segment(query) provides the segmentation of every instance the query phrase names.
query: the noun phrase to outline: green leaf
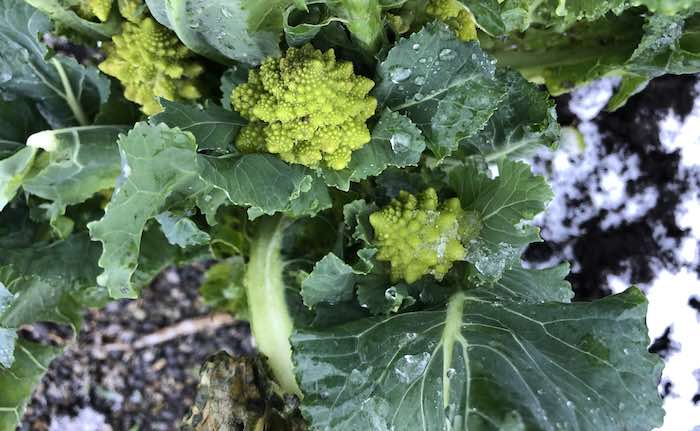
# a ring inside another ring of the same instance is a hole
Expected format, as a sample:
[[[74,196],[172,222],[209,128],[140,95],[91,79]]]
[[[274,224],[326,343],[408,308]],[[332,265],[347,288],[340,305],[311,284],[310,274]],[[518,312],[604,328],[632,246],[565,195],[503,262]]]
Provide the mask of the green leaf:
[[[10,368],[13,364],[15,359],[14,354],[15,346],[17,338],[16,329],[8,329],[0,327],[0,366],[6,368]]]
[[[507,32],[506,24],[502,21],[500,6],[498,0],[461,0],[461,1],[475,17],[477,25],[489,34],[493,36],[501,35]]]
[[[505,94],[505,90],[495,75],[495,62],[482,52],[477,41],[465,43],[457,39],[453,31],[445,25],[434,23],[427,25],[419,32],[399,41],[389,52],[386,59],[378,65],[378,82],[374,93],[381,105],[406,114],[428,136],[428,147],[440,160],[457,148],[459,140],[470,137],[483,128]]]
[[[313,270],[303,282],[301,293],[304,303],[307,307],[312,308],[318,304],[323,302],[333,304],[350,300],[352,298],[354,291],[356,271],[333,253],[329,253],[316,263]]]
[[[369,277],[364,279],[359,283],[357,291],[357,298],[362,307],[368,309],[372,315],[386,315],[398,312],[404,306],[414,305],[415,301],[406,284],[400,284],[396,286],[388,286],[388,277]]]
[[[466,259],[473,264],[486,279],[492,281],[498,280],[505,269],[509,268],[529,243],[541,240],[539,236],[539,229],[529,223],[537,214],[543,211],[547,202],[552,198],[553,194],[544,177],[532,175],[530,164],[503,159],[498,162],[499,177],[491,179],[473,165],[458,166],[449,171],[448,182],[457,194],[464,209],[477,211],[480,217],[482,228],[478,239],[469,244]]]
[[[293,217],[314,216],[324,210],[332,207],[333,203],[328,189],[324,182],[318,177],[313,177],[311,185],[308,190],[302,189],[299,197],[290,201],[287,207],[282,211]],[[258,214],[263,214],[258,211],[251,212],[249,209],[248,213],[249,217]]]
[[[15,296],[12,302],[3,313],[0,313],[0,326],[14,332],[22,325],[43,321],[49,321],[70,326],[76,335],[80,327],[82,320],[81,312],[83,308],[78,299],[79,291],[72,291],[72,287],[64,281],[62,285],[51,284],[47,281],[35,276],[26,276],[13,279],[5,274],[0,274],[0,278],[4,279]],[[7,273],[11,272],[12,268],[1,271]]]
[[[645,326],[646,299],[636,288],[593,303],[562,303],[530,304],[507,302],[493,303],[482,299],[477,290],[470,294],[458,293],[451,300],[447,310],[410,312],[386,317],[364,319],[337,327],[298,331],[292,337],[297,377],[304,394],[302,410],[312,430],[421,430],[470,429],[489,430],[522,429],[613,431],[651,429],[661,424],[663,413],[656,387],[662,367],[661,359],[647,352],[649,340]]]
[[[25,177],[29,171],[35,158],[36,149],[31,147],[24,147],[11,156],[0,161],[0,211],[14,198]]]
[[[291,212],[297,215],[316,213],[331,202],[326,187],[318,187],[319,181],[315,180],[311,171],[299,165],[290,165],[275,156],[267,154],[248,154],[238,157],[223,157],[219,158],[199,156],[198,161],[202,179],[213,185],[215,191],[221,192],[219,199],[226,199],[237,205],[251,207],[248,212],[251,219],[265,214],[271,215],[277,212]],[[199,207],[212,214],[220,203],[215,199],[207,200],[206,195],[197,202]]]
[[[120,137],[119,148],[122,155],[123,173],[102,219],[89,225],[91,237],[103,243],[103,251],[98,264],[105,270],[98,278],[98,283],[108,288],[113,297],[136,297],[136,291],[131,282],[131,278],[137,267],[141,237],[147,221],[167,209],[167,202],[174,197],[186,198],[188,189],[193,193],[201,192],[196,162],[196,144],[192,135],[161,125],[157,127],[139,123],[128,135]]]
[[[23,99],[17,99],[9,101],[5,101],[0,98],[0,142],[5,141],[10,141],[19,144],[23,144],[28,137],[34,133],[48,128],[48,126],[34,105]],[[4,157],[0,153],[0,159]]]
[[[644,27],[644,35],[637,47],[622,69],[615,74],[622,75],[623,81],[614,97],[609,103],[607,109],[612,110],[622,107],[628,98],[644,89],[650,80],[664,74],[690,74],[700,72],[700,45],[697,41],[697,35],[700,31],[700,15],[694,15],[686,20],[683,15],[669,16],[657,14],[649,17]]]
[[[185,216],[166,211],[155,216],[160,225],[163,232],[170,243],[184,249],[189,246],[208,244],[210,239],[210,235],[203,231],[189,218]]]
[[[76,31],[89,38],[97,40],[109,40],[113,36],[121,32],[121,18],[116,7],[114,7],[106,22],[94,22],[82,18],[70,8],[76,4],[70,0],[26,0],[29,4],[45,13],[52,21],[61,23],[63,25]]]
[[[239,319],[248,319],[247,300],[244,283],[246,265],[241,257],[237,256],[218,263],[207,270],[204,276],[204,280],[199,290],[199,292],[207,305],[219,310],[227,312],[235,316]]]
[[[371,244],[373,236],[373,229],[369,221],[369,215],[378,209],[376,205],[372,204],[367,204],[366,200],[356,200],[347,204],[343,207],[344,223],[347,230],[351,232],[352,238],[356,241],[361,242],[365,245]]]
[[[339,171],[328,169],[323,169],[322,173],[327,184],[345,191],[349,190],[350,182],[358,182],[381,173],[389,166],[402,167],[417,165],[426,145],[420,130],[404,115],[386,110],[382,114],[377,125],[373,128],[371,141],[360,149],[354,152],[348,167]]]
[[[11,156],[23,147],[24,145],[16,142],[0,140],[0,161]]]
[[[14,430],[20,420],[35,387],[40,381],[47,370],[50,362],[60,354],[61,349],[42,345],[28,341],[20,340],[16,352],[16,359],[10,369],[0,368],[0,386],[3,390],[0,394],[0,430]]]
[[[288,7],[285,11],[283,17],[283,27],[287,44],[291,46],[300,46],[311,41],[318,35],[322,28],[333,22],[342,20],[336,17],[334,17],[327,2],[322,0],[311,1],[306,5],[306,10],[293,6]]]
[[[26,208],[17,206],[8,208],[0,214],[0,247],[3,251],[0,255],[0,332],[5,336],[11,336],[19,326],[40,321],[48,321],[70,325],[76,337],[85,308],[104,306],[109,299],[106,290],[96,285],[96,280],[99,270],[97,259],[100,254],[100,244],[91,241],[86,232],[70,236],[65,240],[48,243],[36,239],[41,227],[30,222]],[[12,430],[21,417],[22,411],[32,392],[51,360],[59,354],[61,348],[43,347],[29,342],[20,337],[10,353],[16,358],[10,370],[0,369],[0,429]],[[178,247],[171,247],[157,228],[144,232],[139,260],[139,269],[134,276],[135,283],[139,286],[151,281],[164,267],[190,259],[192,255],[178,253]],[[0,340],[0,356],[5,355],[7,345]]]
[[[534,269],[526,269],[519,265],[503,272],[502,278],[497,283],[490,287],[482,290],[482,297],[487,298],[492,297],[494,301],[504,299],[514,302],[529,303],[558,302],[569,303],[573,297],[574,293],[569,283],[565,279],[569,272],[569,265],[565,263],[554,267],[540,270]]]
[[[0,0],[0,72],[0,94],[4,93],[14,97],[23,97],[37,103],[38,109],[53,128],[58,128],[79,125],[88,125],[101,106],[109,97],[109,80],[100,74],[94,66],[82,66],[73,59],[59,54],[50,57],[48,50],[39,40],[39,35],[50,32],[52,25],[46,16],[23,1],[19,0]]]
[[[150,11],[159,22],[173,30],[188,48],[202,55],[223,63],[230,64],[232,60],[253,65],[260,64],[267,56],[277,56],[281,53],[278,46],[282,27],[282,11],[290,4],[292,0],[274,0],[262,2],[257,0],[180,0],[176,1],[156,0],[146,0]]]
[[[52,202],[49,208],[49,214],[53,220],[65,213],[66,207],[84,202],[100,191],[113,188],[120,173],[120,161],[118,149],[116,144],[119,133],[127,130],[125,126],[88,126],[44,131],[31,135],[27,141],[27,147],[36,150],[44,150],[37,158],[37,162],[21,184],[24,191]]]
[[[199,150],[210,150],[216,153],[227,153],[236,152],[233,143],[235,137],[241,127],[247,123],[238,113],[224,109],[213,103],[208,103],[203,107],[179,103],[161,99],[160,103],[165,110],[150,119],[155,123],[164,123],[171,127],[177,127],[183,131],[191,132],[194,136]]]
[[[516,71],[508,70],[498,73],[499,78],[507,85],[507,94],[494,114],[483,129],[475,135],[460,142],[461,148],[466,155],[479,154],[487,161],[495,161],[503,157],[514,159],[525,159],[530,157],[538,150],[544,147],[553,149],[557,147],[559,136],[559,129],[554,102],[546,92],[541,91],[534,85],[528,82]]]
[[[95,118],[94,125],[132,125],[142,119],[143,114],[140,110],[138,105],[126,99],[123,93],[123,89],[118,80],[111,80],[110,91],[108,100],[101,106],[99,111]]]
[[[331,203],[326,188],[314,188],[314,181],[309,171],[298,165],[290,166],[272,155],[256,154],[216,158],[197,154],[194,134],[161,124],[155,125],[140,123],[126,135],[121,136],[118,143],[122,158],[122,174],[103,218],[88,225],[92,238],[103,243],[103,252],[98,264],[105,270],[98,278],[99,284],[107,287],[113,297],[135,297],[137,293],[130,279],[137,268],[142,233],[148,221],[167,211],[187,211],[196,206],[212,221],[219,206],[229,203],[250,207],[249,212],[252,216],[287,211],[297,214],[314,213]]]

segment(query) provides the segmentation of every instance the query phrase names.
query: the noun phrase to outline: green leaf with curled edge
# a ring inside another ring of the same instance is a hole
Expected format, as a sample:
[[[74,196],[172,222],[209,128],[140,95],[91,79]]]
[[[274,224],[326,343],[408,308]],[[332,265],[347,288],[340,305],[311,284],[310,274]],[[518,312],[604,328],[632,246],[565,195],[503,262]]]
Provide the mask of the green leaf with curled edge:
[[[94,22],[80,17],[72,8],[76,2],[69,0],[26,0],[27,3],[40,10],[50,17],[52,21],[58,22],[67,27],[80,33],[88,38],[96,40],[109,40],[113,36],[121,33],[121,22],[122,20],[116,7],[113,8],[106,22]]]
[[[155,19],[175,32],[185,45],[193,51],[225,64],[231,64],[235,61],[253,65],[259,64],[267,57],[280,55],[279,44],[282,27],[282,11],[293,1],[287,0],[276,0],[262,2],[258,0],[145,0]]]
[[[66,207],[84,202],[100,191],[113,188],[120,173],[120,158],[116,143],[119,133],[127,130],[126,126],[87,126],[44,131],[31,135],[27,141],[27,147],[36,150],[41,150],[32,168],[22,182],[22,188],[27,193],[48,200],[51,204],[45,204],[52,221],[65,214]]]
[[[285,38],[288,45],[296,47],[312,41],[319,33],[322,29],[331,23],[337,21],[342,22],[343,20],[333,15],[328,3],[324,0],[314,0],[305,5],[306,9],[291,6],[286,9],[283,15],[283,23]]]
[[[444,158],[457,148],[459,140],[470,137],[483,128],[505,94],[505,89],[495,75],[495,62],[480,49],[478,42],[465,43],[457,39],[453,31],[443,24],[431,23],[408,38],[401,39],[389,52],[385,60],[379,64],[377,72],[377,84],[373,93],[381,105],[405,114],[426,134],[428,146],[438,159]]]
[[[0,160],[0,211],[14,198],[26,176],[29,172],[34,161],[36,153],[36,149],[31,147],[25,147],[20,149],[14,154],[7,158]]]
[[[192,132],[197,142],[198,150],[209,150],[219,154],[237,152],[233,146],[234,139],[240,128],[248,122],[237,113],[224,109],[213,103],[208,103],[202,107],[161,99],[160,102],[164,109],[164,111],[150,118],[153,123],[164,123],[171,127],[177,127],[183,131]]]
[[[466,260],[473,264],[486,281],[497,281],[505,270],[513,265],[526,246],[532,242],[540,241],[539,229],[529,224],[535,215],[543,211],[553,194],[544,177],[534,175],[529,164],[502,159],[497,163],[499,175],[492,180],[476,166],[471,164],[455,167],[449,171],[448,182],[459,198],[463,209],[477,211],[482,226],[478,238],[465,245],[467,249]]]
[[[19,339],[17,343],[16,357],[12,367],[8,369],[0,367],[0,385],[3,389],[0,393],[0,430],[14,430],[20,421],[25,408],[30,399],[34,389],[46,372],[51,361],[60,354],[62,349]]]
[[[547,93],[539,89],[533,84],[526,81],[517,71],[505,70],[498,73],[499,78],[506,84],[507,94],[483,129],[473,136],[460,142],[460,154],[467,156],[476,154],[481,156],[487,161],[492,162],[504,157],[512,159],[526,159],[542,148],[556,148],[559,137],[559,128],[554,103]]]
[[[385,110],[381,115],[377,124],[372,131],[371,141],[361,148],[353,152],[351,161],[345,169],[340,170],[322,169],[322,173],[326,184],[336,187],[344,191],[348,190],[351,182],[358,182],[373,176],[378,175],[387,168],[391,166],[399,167],[416,166],[419,162],[426,145],[420,130],[405,116],[396,112]]]
[[[644,322],[647,307],[645,296],[637,288],[591,303],[558,303],[528,304],[508,301],[494,302],[481,296],[482,288],[452,296],[447,309],[410,312],[396,315],[363,319],[344,325],[316,330],[299,330],[292,337],[297,377],[304,394],[301,411],[309,421],[311,430],[353,431],[358,429],[420,431],[455,429],[493,430],[520,429],[608,431],[651,429],[661,424],[663,413],[656,388],[662,367],[661,359],[647,352],[649,340]]]
[[[36,103],[39,110],[51,127],[56,128],[90,124],[94,116],[108,99],[110,90],[110,81],[98,72],[94,66],[86,66],[78,64],[75,59],[58,54],[52,56],[38,37],[52,30],[52,25],[48,18],[42,13],[21,0],[0,0],[0,94],[5,94],[11,97],[23,97]]]
[[[356,279],[356,275],[362,274],[356,271],[333,253],[329,253],[314,265],[313,270],[302,283],[301,293],[304,303],[307,307],[312,308],[318,304],[324,302],[330,304],[334,304],[350,300],[353,295]]]
[[[174,212],[166,211],[155,216],[156,219],[159,223],[164,234],[170,243],[184,249],[189,246],[208,244],[210,240],[210,235],[201,230],[190,218],[185,215],[173,213]]]
[[[250,216],[288,211],[297,214],[313,214],[330,205],[327,189],[314,187],[315,182],[309,171],[302,167],[289,165],[272,155],[258,154],[240,156],[212,157],[198,154],[194,135],[162,124],[156,125],[139,123],[126,135],[121,135],[118,143],[122,158],[122,173],[117,182],[117,186],[103,218],[88,225],[93,240],[103,242],[103,252],[98,264],[105,270],[98,278],[98,283],[108,288],[113,298],[135,297],[137,292],[132,282],[132,275],[137,270],[142,234],[149,220],[166,211],[189,210],[198,206],[211,222],[220,206],[230,204],[249,207]]]

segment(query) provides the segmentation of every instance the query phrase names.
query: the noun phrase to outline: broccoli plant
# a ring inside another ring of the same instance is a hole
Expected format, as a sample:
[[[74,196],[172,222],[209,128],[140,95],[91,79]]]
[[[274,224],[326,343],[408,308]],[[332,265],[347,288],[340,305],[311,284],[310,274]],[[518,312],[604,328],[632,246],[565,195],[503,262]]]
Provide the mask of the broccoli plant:
[[[99,0],[0,0],[0,390],[0,430],[14,430],[35,386],[61,349],[21,337],[20,327],[48,320],[79,331],[84,310],[122,298],[135,298],[165,266],[215,259],[200,292],[207,304],[249,321],[259,356],[252,358],[215,357],[203,369],[200,396],[183,426],[187,429],[305,430],[651,430],[664,418],[657,389],[661,359],[647,352],[646,300],[637,288],[591,303],[572,302],[567,263],[543,269],[526,268],[519,258],[528,245],[541,239],[531,220],[545,209],[553,194],[545,179],[531,173],[529,157],[557,146],[560,134],[552,97],[603,76],[620,76],[620,85],[608,108],[616,109],[658,75],[700,72],[700,7],[697,2],[656,0],[579,2],[467,0],[275,0]],[[60,36],[95,53],[80,64],[65,50],[48,47]]]

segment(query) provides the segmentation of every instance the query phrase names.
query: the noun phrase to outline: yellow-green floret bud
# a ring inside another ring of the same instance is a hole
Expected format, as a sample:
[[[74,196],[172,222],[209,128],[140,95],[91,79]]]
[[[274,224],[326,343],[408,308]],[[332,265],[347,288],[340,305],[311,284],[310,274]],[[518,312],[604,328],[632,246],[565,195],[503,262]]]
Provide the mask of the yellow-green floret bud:
[[[404,280],[408,283],[413,283],[425,275],[431,274],[440,281],[451,268],[454,262],[463,260],[466,254],[466,250],[462,242],[477,237],[480,226],[478,219],[473,213],[462,210],[459,200],[455,198],[448,199],[439,206],[436,190],[429,188],[417,196],[403,191],[386,207],[370,215],[370,222],[374,230],[375,240],[379,249],[377,256],[378,260],[390,262],[391,268],[392,281]]]
[[[146,6],[143,0],[117,0],[118,8],[120,13],[122,17],[132,22],[137,23],[141,22],[144,18],[146,14]]]
[[[101,71],[118,79],[124,87],[126,98],[142,106],[142,111],[150,116],[163,110],[156,99],[160,97],[170,100],[195,100],[201,97],[197,78],[203,71],[203,67],[193,59],[193,53],[181,43],[175,34],[149,17],[137,24],[129,22],[124,22],[123,33],[113,37],[112,42],[104,45],[107,59],[99,65]]]
[[[315,167],[321,164],[335,170],[343,169],[348,165],[353,151],[359,149],[370,141],[370,133],[365,122],[376,112],[377,100],[367,95],[375,84],[372,80],[354,74],[352,62],[336,61],[332,48],[324,53],[308,44],[300,48],[289,48],[283,58],[270,58],[264,61],[259,70],[250,71],[247,83],[237,86],[231,96],[233,107],[250,122],[236,138],[236,147],[245,152],[267,152],[277,154],[285,161]]]
[[[458,0],[431,0],[427,3],[426,12],[431,16],[445,23],[454,30],[458,38],[463,41],[475,40],[477,37],[475,19],[471,12]]]
[[[77,5],[77,14],[83,18],[88,19],[96,18],[100,21],[103,22],[107,20],[111,11],[113,0],[82,0]]]

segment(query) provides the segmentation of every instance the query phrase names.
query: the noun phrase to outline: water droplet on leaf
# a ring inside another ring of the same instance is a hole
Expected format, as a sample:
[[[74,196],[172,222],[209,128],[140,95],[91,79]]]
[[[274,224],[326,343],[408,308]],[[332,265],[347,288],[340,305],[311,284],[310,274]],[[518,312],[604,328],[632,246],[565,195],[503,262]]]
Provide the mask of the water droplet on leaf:
[[[440,59],[445,61],[449,61],[455,59],[457,54],[454,50],[447,48],[440,50],[439,57]]]
[[[411,137],[409,134],[402,132],[396,132],[391,136],[390,140],[391,148],[394,153],[398,153],[405,152],[408,148],[411,142]]]
[[[410,77],[412,73],[411,69],[402,67],[396,67],[390,71],[390,77],[392,82],[397,83],[404,81]]]

